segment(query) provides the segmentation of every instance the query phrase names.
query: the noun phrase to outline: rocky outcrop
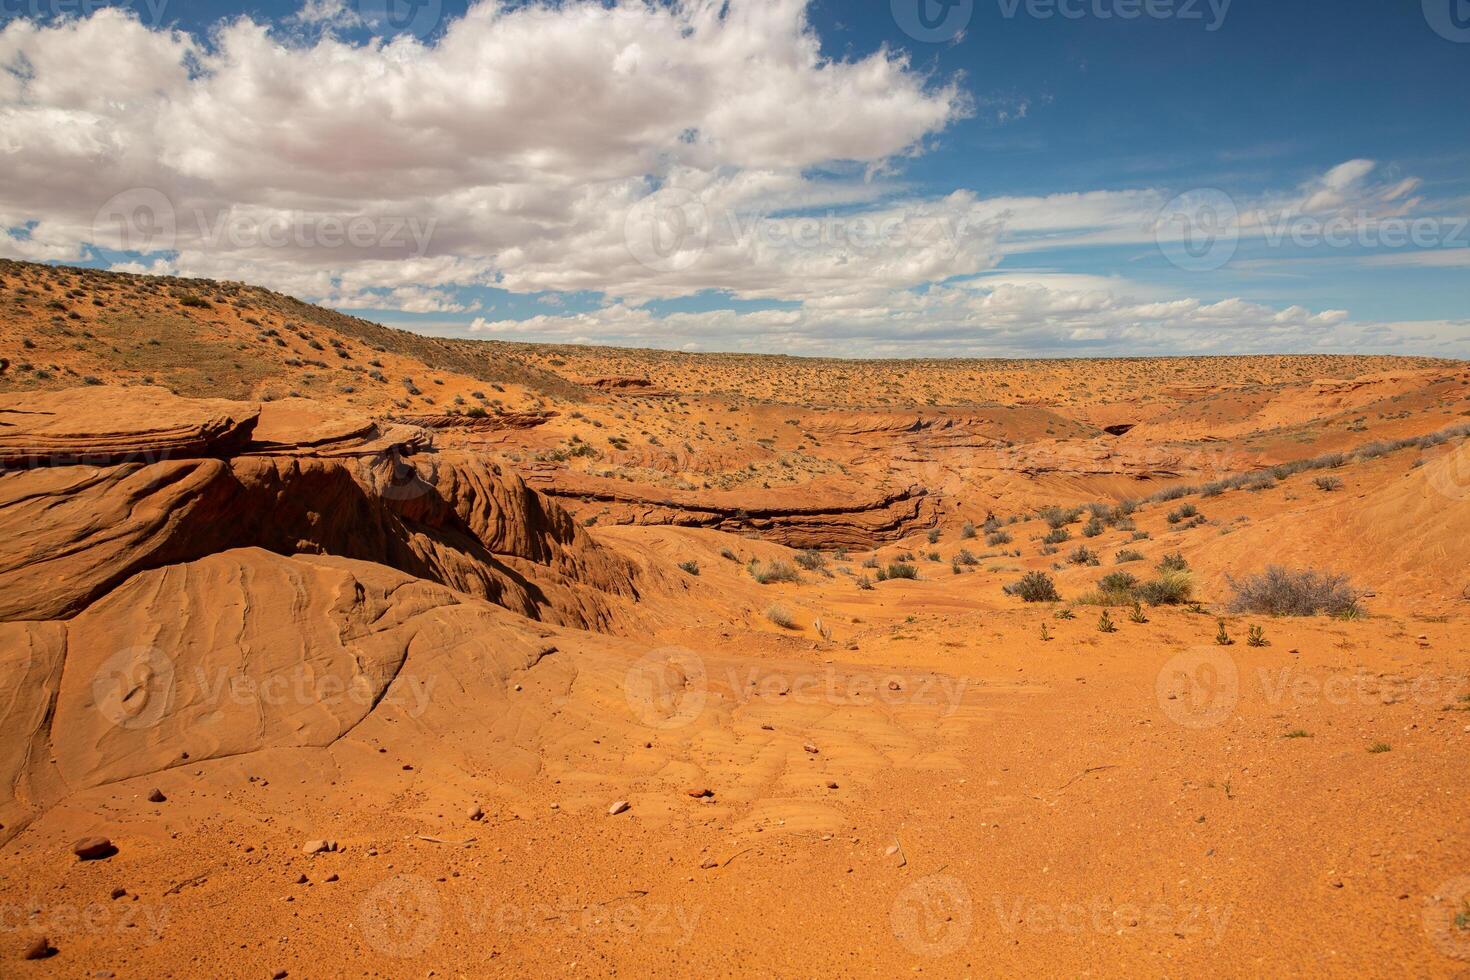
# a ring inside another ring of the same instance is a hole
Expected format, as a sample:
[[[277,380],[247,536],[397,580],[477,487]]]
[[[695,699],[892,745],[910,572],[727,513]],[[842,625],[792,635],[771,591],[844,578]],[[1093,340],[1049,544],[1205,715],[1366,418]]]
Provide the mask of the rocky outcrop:
[[[138,574],[67,622],[0,622],[0,745],[0,841],[11,836],[38,812],[75,790],[265,750],[334,750],[371,720],[392,732],[399,745],[415,731],[474,734],[481,744],[504,738],[491,730],[505,716],[510,675],[530,669],[558,649],[550,631],[498,608],[385,566],[335,557],[278,555],[259,549],[239,549]]]
[[[632,564],[595,544],[568,515],[527,488],[517,475],[468,455],[423,452],[422,429],[393,430],[316,417],[266,427],[271,439],[229,458],[188,454],[191,448],[177,440],[167,459],[99,465],[50,465],[0,473],[0,620],[64,618],[75,614],[139,572],[238,548],[258,547],[280,554],[328,554],[374,562],[500,605],[524,616],[594,628],[610,628],[616,619],[613,599],[638,593]],[[221,453],[224,446],[217,440],[201,449]]]
[[[83,388],[0,396],[0,468],[84,463],[94,465],[178,457],[226,457],[244,449],[258,421],[260,411],[253,406],[224,400],[182,399],[159,387],[112,388],[89,387]]]
[[[759,494],[736,491],[673,490],[635,485],[563,470],[531,474],[539,490],[561,503],[578,518],[618,524],[660,524],[709,528],[737,533],[755,533],[768,540],[796,548],[819,547],[867,548],[934,525],[937,519],[932,500],[924,488],[916,486],[860,492],[846,491],[829,483],[815,483],[800,487],[763,490]]]
[[[555,412],[502,412],[493,414],[477,415],[457,414],[392,416],[390,420],[432,430],[451,430],[469,432],[490,432],[531,429],[541,426],[559,414]]]

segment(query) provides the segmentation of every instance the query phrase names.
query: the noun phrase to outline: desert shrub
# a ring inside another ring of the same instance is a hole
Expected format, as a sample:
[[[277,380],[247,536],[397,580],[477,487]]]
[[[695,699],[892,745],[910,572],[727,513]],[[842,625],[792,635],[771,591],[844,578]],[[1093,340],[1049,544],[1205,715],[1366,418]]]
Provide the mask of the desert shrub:
[[[1083,512],[1081,508],[1064,509],[1056,506],[1042,507],[1038,512],[1039,516],[1053,529],[1061,529],[1078,520]]]
[[[879,561],[876,556],[872,556],[862,561],[862,567],[875,569],[879,567]]]
[[[1042,539],[1043,544],[1050,545],[1056,545],[1064,542],[1070,539],[1070,534],[1065,527],[1060,527],[1052,530],[1046,535]]]
[[[1178,524],[1183,520],[1196,517],[1199,513],[1197,508],[1192,504],[1185,504],[1167,514],[1166,518],[1169,524]]]
[[[1149,540],[1151,536],[1149,531],[1134,531],[1130,540],[1136,542],[1138,541]]]
[[[861,590],[872,590],[874,587],[872,580],[866,575],[861,575],[856,581],[857,587]]]
[[[1139,584],[1139,580],[1134,576],[1126,572],[1111,572],[1098,581],[1098,589],[1104,593],[1113,593],[1131,597],[1134,590]]]
[[[1157,567],[1160,572],[1185,571],[1189,570],[1189,564],[1179,551],[1174,553],[1167,554],[1162,558]]]
[[[963,526],[961,530],[960,536],[962,540],[968,540],[976,538],[977,532],[975,525],[971,522],[967,521]]]
[[[1318,477],[1313,481],[1315,486],[1320,490],[1327,492],[1333,492],[1342,489],[1344,485],[1342,480],[1336,477],[1325,476]]]
[[[730,548],[726,547],[721,549],[720,554],[722,558],[731,561],[739,561],[738,556]]]
[[[1140,551],[1129,549],[1123,549],[1116,553],[1115,560],[1115,564],[1121,564],[1140,561],[1144,560],[1144,556]]]
[[[903,562],[895,562],[888,565],[885,571],[887,579],[906,579],[913,580],[918,578],[918,571],[916,567],[910,564]]]
[[[813,549],[809,549],[799,552],[796,556],[795,561],[802,568],[809,571],[818,571],[825,568],[826,562],[821,553]]]
[[[1158,578],[1141,584],[1136,590],[1136,597],[1153,605],[1178,605],[1188,603],[1193,596],[1193,582],[1188,572],[1180,570],[1166,570]]]
[[[1041,602],[1056,602],[1061,598],[1051,577],[1042,572],[1033,571],[1028,573],[1018,581],[1004,587],[1006,594],[1018,596],[1028,603]]]
[[[778,582],[798,582],[799,578],[797,571],[789,564],[783,561],[779,560],[765,563],[753,560],[748,567],[750,574],[758,583],[763,585]]]
[[[941,534],[939,529],[935,528],[930,530],[927,535],[927,540],[929,544],[936,544],[940,540]]]
[[[993,547],[1011,543],[1013,539],[1011,535],[1003,531],[995,531],[988,534],[985,539],[987,546]]]
[[[1079,546],[1066,556],[1068,562],[1075,565],[1088,566],[1094,566],[1099,565],[1100,561],[1096,553],[1082,546]]]
[[[979,563],[979,559],[967,549],[961,548],[954,559],[954,563],[965,566],[977,566]]]
[[[698,562],[693,560],[683,562],[679,563],[678,567],[687,573],[693,576],[698,576],[700,573],[700,568]]]
[[[1098,536],[1103,533],[1104,527],[1103,523],[1095,517],[1084,526],[1082,533],[1084,536],[1089,538]]]
[[[790,612],[778,605],[772,605],[766,609],[765,616],[771,622],[784,629],[796,629],[796,621]]]
[[[1309,616],[1324,612],[1333,615],[1357,614],[1359,597],[1345,575],[1320,573],[1310,570],[1294,570],[1272,565],[1261,573],[1238,581],[1232,577],[1227,577],[1236,594],[1230,604],[1231,611],[1290,616]]]

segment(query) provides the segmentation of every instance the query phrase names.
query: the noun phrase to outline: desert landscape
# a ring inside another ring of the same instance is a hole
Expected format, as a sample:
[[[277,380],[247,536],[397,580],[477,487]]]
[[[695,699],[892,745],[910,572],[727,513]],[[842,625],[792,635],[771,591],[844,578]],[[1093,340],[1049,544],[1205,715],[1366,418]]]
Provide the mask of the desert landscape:
[[[1338,354],[1100,359],[820,359],[443,338],[400,330],[245,284],[0,260],[0,867],[5,977],[1196,975],[1462,976],[1470,966],[1470,363],[1442,358]]]

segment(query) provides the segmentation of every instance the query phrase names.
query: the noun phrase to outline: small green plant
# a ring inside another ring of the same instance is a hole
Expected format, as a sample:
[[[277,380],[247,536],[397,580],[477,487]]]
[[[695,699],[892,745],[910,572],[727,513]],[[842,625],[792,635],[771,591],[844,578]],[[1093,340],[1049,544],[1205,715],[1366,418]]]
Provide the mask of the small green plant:
[[[1185,504],[1175,510],[1170,512],[1165,516],[1169,524],[1178,524],[1187,519],[1191,519],[1199,516],[1199,510],[1192,504]]]
[[[930,530],[927,535],[927,542],[932,545],[938,543],[941,536],[940,529],[936,528]]]
[[[700,567],[697,561],[693,560],[683,562],[679,563],[678,567],[687,573],[692,576],[698,576],[700,573]]]
[[[1130,549],[1119,550],[1115,556],[1115,564],[1122,564],[1140,561],[1144,560],[1144,556],[1141,552]]]
[[[1326,476],[1314,478],[1314,485],[1320,490],[1324,492],[1334,492],[1342,489],[1344,485],[1342,480],[1336,477]]]
[[[799,582],[799,576],[796,570],[789,564],[779,560],[766,563],[753,560],[748,564],[748,570],[752,577],[760,584],[764,585],[780,582]]]
[[[1182,571],[1186,571],[1190,568],[1187,560],[1178,552],[1170,554],[1166,554],[1161,560],[1157,568],[1161,572]]]
[[[1282,737],[1292,739],[1305,738],[1310,737],[1310,733],[1302,729],[1297,729],[1287,733]]]
[[[1077,546],[1067,557],[1068,562],[1074,565],[1085,566],[1096,566],[1100,564],[1100,560],[1096,553],[1087,548],[1082,546]]]
[[[899,579],[916,580],[918,576],[918,570],[916,566],[903,562],[895,562],[888,565],[886,571],[886,579]]]
[[[1247,644],[1248,646],[1258,648],[1268,646],[1269,642],[1265,636],[1264,629],[1258,625],[1249,626]]]
[[[1388,743],[1378,742],[1369,747],[1367,751],[1374,754],[1385,753],[1391,751],[1391,747]]]
[[[1233,645],[1235,641],[1228,633],[1224,619],[1219,619],[1217,633],[1214,641],[1219,645],[1224,646]]]
[[[975,525],[972,522],[966,521],[961,530],[960,536],[962,540],[970,540],[976,538],[977,532]]]
[[[1058,545],[1070,539],[1070,534],[1065,527],[1061,527],[1052,530],[1041,539],[1043,543],[1049,545]]]
[[[861,590],[867,591],[874,589],[873,581],[866,575],[861,575],[856,581],[857,587]]]
[[[794,618],[785,608],[778,605],[772,605],[766,609],[765,615],[768,620],[781,628],[791,630],[796,629],[796,622]]]
[[[1104,529],[1103,523],[1098,519],[1094,517],[1085,525],[1082,532],[1084,536],[1090,538],[1098,536],[1102,534]]]
[[[1130,621],[1136,624],[1143,624],[1149,621],[1143,610],[1141,604],[1135,599],[1130,614]]]
[[[1112,633],[1117,632],[1117,628],[1111,618],[1108,610],[1104,609],[1098,621],[1098,631],[1104,633]]]
[[[797,553],[795,560],[800,567],[809,571],[817,571],[823,569],[826,564],[825,559],[818,550],[808,549]]]
[[[1040,571],[1033,571],[1028,573],[1018,581],[1004,587],[1006,594],[1018,596],[1028,603],[1039,602],[1052,602],[1061,600],[1051,577]]]
[[[1059,620],[1071,620],[1075,619],[1075,613],[1069,608],[1061,608],[1055,614],[1055,618]]]
[[[1013,539],[1007,532],[1001,531],[995,531],[988,534],[985,539],[987,546],[994,547],[1011,543]]]
[[[1048,629],[1047,624],[1043,622],[1040,626],[1040,637],[1043,642],[1048,642],[1052,639]]]

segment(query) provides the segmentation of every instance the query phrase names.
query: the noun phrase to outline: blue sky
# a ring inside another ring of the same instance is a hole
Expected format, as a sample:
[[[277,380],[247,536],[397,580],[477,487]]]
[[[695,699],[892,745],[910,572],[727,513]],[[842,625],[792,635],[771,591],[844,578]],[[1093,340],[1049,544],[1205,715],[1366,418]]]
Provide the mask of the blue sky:
[[[49,78],[88,50],[78,20],[33,22],[0,46],[11,80],[0,101],[29,116],[0,150],[17,155],[0,206],[13,253],[26,257],[249,279],[388,323],[440,334],[705,349],[773,350],[844,355],[1035,354],[1370,349],[1466,356],[1470,347],[1470,5],[1463,0],[1349,0],[1331,5],[1255,0],[1149,0],[1157,16],[1121,17],[1144,0],[874,0],[709,4],[607,20],[583,4],[481,6],[466,23],[464,2],[397,7],[418,37],[385,47],[381,0],[240,4],[209,0],[136,0],[132,43],[180,72],[114,81],[160,118],[252,131],[253,140],[214,147],[135,132]],[[262,251],[258,242],[110,241],[86,232],[110,203],[89,200],[72,215],[54,157],[79,141],[70,126],[90,140],[107,125],[117,167],[87,188],[110,199],[160,189],[172,214],[335,214],[425,221],[427,248],[331,249],[314,241]],[[794,246],[785,237],[804,216],[834,223],[839,237],[886,214],[957,238],[949,250],[926,243]],[[660,196],[677,191],[708,225],[687,261],[627,262],[635,227],[684,233],[689,223]],[[1231,241],[1203,260],[1148,224],[1175,220]],[[333,135],[332,77],[372,89]],[[776,234],[773,242],[720,241],[722,224]],[[320,79],[268,98],[269,75]],[[243,14],[265,31],[216,33]],[[287,133],[298,104],[319,122]],[[69,9],[65,0],[24,0],[23,9]],[[937,31],[913,30],[921,2]],[[452,115],[435,110],[467,93]]]

